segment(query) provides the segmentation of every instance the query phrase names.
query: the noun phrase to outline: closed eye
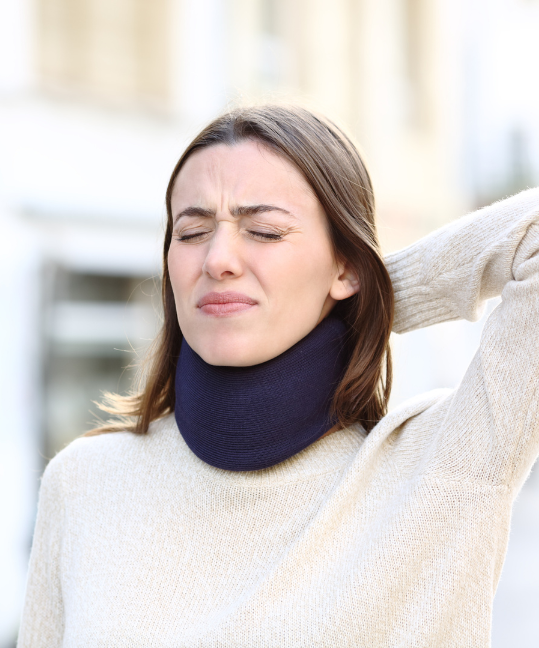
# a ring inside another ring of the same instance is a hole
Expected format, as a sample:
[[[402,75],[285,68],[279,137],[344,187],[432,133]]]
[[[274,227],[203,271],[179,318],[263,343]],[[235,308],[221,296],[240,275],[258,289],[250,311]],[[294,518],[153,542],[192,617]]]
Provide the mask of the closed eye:
[[[252,237],[261,239],[265,241],[277,241],[282,240],[283,236],[277,233],[259,232],[251,230],[247,230],[248,234]],[[203,231],[191,234],[186,234],[174,237],[180,242],[186,242],[190,241],[195,240],[208,233]]]
[[[265,240],[275,240],[273,241],[282,240],[282,234],[272,233],[258,232],[254,231],[248,230],[248,232],[251,236],[263,238]]]
[[[177,241],[183,242],[192,240],[197,238],[207,233],[205,232],[197,232],[199,233],[189,234],[178,236],[175,237]]]

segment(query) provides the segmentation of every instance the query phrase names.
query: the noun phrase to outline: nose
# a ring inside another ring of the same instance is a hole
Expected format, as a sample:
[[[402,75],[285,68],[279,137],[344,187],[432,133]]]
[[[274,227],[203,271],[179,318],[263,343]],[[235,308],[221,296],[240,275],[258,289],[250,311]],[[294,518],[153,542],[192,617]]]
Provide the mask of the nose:
[[[207,274],[214,279],[219,280],[236,277],[241,275],[243,271],[243,264],[240,255],[239,245],[240,243],[238,234],[233,223],[222,222],[217,224],[216,229],[210,241],[207,254],[202,268],[203,272]]]

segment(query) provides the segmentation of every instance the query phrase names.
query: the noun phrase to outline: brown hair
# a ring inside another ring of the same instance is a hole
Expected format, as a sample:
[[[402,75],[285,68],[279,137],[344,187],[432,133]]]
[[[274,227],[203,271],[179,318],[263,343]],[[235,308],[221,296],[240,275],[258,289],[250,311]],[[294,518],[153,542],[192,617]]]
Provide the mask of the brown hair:
[[[178,324],[167,259],[172,233],[171,196],[175,181],[186,160],[196,151],[218,144],[232,145],[245,140],[255,140],[293,163],[303,174],[315,192],[328,218],[331,239],[337,258],[347,261],[357,273],[361,285],[358,293],[338,303],[333,312],[341,316],[349,327],[349,363],[345,374],[334,395],[333,410],[343,428],[359,422],[368,432],[385,415],[391,387],[391,358],[389,344],[394,308],[394,297],[390,278],[383,261],[376,232],[374,200],[371,180],[357,149],[346,134],[332,122],[303,108],[294,106],[264,105],[235,109],[219,117],[202,130],[188,146],[173,170],[166,193],[167,224],[163,252],[162,298],[164,321],[151,353],[147,356],[144,385],[140,392],[125,396],[106,394],[104,403],[97,406],[116,417],[86,435],[125,430],[140,434],[146,433],[151,422],[174,411],[175,403],[175,372],[183,335]]]

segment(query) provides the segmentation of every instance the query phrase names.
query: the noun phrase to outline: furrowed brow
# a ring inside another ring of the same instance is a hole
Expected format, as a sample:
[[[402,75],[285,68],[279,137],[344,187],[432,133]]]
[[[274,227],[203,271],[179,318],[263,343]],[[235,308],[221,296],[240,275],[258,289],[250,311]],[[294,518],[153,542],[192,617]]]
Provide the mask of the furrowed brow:
[[[213,218],[215,215],[215,211],[209,209],[205,209],[200,207],[191,206],[186,208],[177,214],[174,218],[174,223],[176,223],[180,218],[185,216],[198,217],[206,217]]]
[[[292,213],[285,209],[274,205],[266,204],[260,204],[256,205],[248,205],[235,207],[231,209],[231,214],[236,217],[247,216],[251,216],[262,213],[276,211],[280,212],[293,217]],[[174,225],[182,217],[200,217],[215,218],[216,212],[212,210],[194,206],[191,206],[184,209],[174,217]]]
[[[255,205],[239,206],[232,209],[231,212],[234,216],[250,216],[266,212],[277,211],[292,216],[292,214],[287,210],[283,208],[273,205],[265,204],[258,204],[260,205]]]

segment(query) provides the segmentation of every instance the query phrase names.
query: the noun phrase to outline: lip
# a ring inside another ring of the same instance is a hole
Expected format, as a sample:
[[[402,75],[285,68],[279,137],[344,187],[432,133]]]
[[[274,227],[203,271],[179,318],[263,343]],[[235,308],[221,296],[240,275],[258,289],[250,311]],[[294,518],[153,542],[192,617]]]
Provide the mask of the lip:
[[[227,291],[225,292],[211,292],[206,294],[198,301],[197,306],[204,313],[210,315],[223,316],[247,310],[258,303],[257,301],[244,294],[236,292]]]

